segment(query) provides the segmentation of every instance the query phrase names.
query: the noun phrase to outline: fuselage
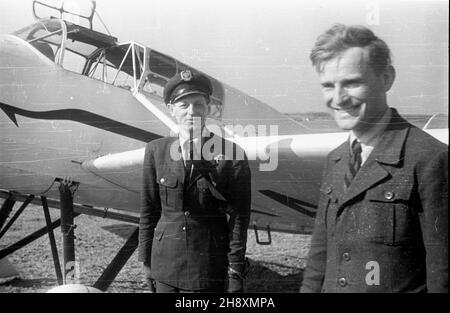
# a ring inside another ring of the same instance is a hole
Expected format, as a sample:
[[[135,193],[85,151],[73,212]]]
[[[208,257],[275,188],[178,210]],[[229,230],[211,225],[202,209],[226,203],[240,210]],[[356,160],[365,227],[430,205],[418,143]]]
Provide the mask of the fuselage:
[[[65,69],[24,39],[10,35],[0,36],[0,140],[0,189],[26,194],[43,195],[58,199],[58,185],[54,180],[65,178],[80,183],[73,198],[76,203],[139,212],[142,159],[146,142],[171,133],[169,114],[157,93],[150,93],[143,90],[132,90]],[[220,101],[220,119],[210,118],[212,124],[220,126],[227,138],[237,143],[245,149],[252,169],[252,222],[261,228],[269,224],[274,229],[292,232],[311,232],[319,193],[321,173],[326,155],[346,139],[348,134],[341,132],[330,133],[308,129],[262,103],[226,85],[222,85]],[[251,130],[257,130],[255,134],[239,135],[229,129],[237,124]],[[447,130],[428,130],[441,140],[448,142]],[[146,99],[140,100],[136,95],[136,91]],[[140,74],[148,73],[145,68]],[[150,52],[148,62],[152,62]],[[85,74],[90,72],[85,68]]]

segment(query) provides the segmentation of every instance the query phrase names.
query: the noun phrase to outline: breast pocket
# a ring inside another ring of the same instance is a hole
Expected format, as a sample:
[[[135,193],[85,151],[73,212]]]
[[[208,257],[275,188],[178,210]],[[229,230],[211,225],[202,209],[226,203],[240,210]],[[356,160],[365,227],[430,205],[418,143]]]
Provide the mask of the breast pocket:
[[[159,185],[160,197],[162,203],[168,206],[174,206],[178,197],[178,189],[177,191],[178,183],[178,179],[176,173],[168,171],[162,174],[161,176],[157,177],[157,181]]]
[[[359,226],[364,236],[371,241],[391,245],[398,245],[414,239],[420,232],[420,228],[417,211],[414,207],[411,197],[412,184],[390,185],[380,186],[372,190],[369,190],[366,197],[368,200],[367,206],[363,207],[359,219]]]

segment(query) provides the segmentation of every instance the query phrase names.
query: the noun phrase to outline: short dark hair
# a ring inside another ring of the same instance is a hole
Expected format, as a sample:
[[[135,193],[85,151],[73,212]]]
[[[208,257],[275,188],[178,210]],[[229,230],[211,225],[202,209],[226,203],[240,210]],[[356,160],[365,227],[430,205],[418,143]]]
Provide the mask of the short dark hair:
[[[317,71],[321,71],[323,63],[337,56],[349,48],[355,47],[368,48],[369,56],[369,63],[377,75],[382,73],[391,63],[391,53],[389,48],[385,42],[379,38],[367,27],[356,25],[352,26],[348,26],[341,24],[335,24],[321,35],[318,37],[310,55],[310,58]]]

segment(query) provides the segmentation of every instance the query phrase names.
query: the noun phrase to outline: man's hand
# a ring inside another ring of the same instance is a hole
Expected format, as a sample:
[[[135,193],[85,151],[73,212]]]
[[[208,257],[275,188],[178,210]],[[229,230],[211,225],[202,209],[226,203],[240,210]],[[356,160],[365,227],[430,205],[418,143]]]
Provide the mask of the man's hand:
[[[228,269],[228,290],[226,290],[230,293],[233,293],[244,292],[244,280],[246,276],[248,273],[250,265],[248,259],[246,258],[244,262],[240,263],[231,263]]]
[[[150,265],[146,263],[143,263],[144,275],[145,279],[151,293],[156,293],[156,287],[155,280],[151,277],[150,270]]]
[[[228,281],[228,287],[227,292],[230,293],[236,293],[243,292],[244,290],[244,280],[236,276],[229,276]]]

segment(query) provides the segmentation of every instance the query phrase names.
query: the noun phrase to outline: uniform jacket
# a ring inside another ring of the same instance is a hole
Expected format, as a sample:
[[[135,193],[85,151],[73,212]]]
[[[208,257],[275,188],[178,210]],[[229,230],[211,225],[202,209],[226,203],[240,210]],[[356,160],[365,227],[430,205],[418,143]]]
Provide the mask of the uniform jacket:
[[[393,108],[390,122],[376,146],[353,180],[347,192],[344,194],[343,180],[350,153],[349,143],[345,142],[329,154],[323,177],[317,217],[311,243],[309,258],[302,285],[301,292],[448,292],[448,146],[405,121]]]
[[[247,159],[241,160],[203,160],[197,163],[189,183],[185,179],[185,166],[182,158],[176,160],[170,155],[172,147],[179,147],[179,139],[174,137],[166,137],[148,143],[145,150],[143,177],[139,240],[139,261],[150,264],[152,278],[178,288],[191,290],[208,289],[224,283],[229,262],[244,262],[250,210],[250,172]],[[237,146],[227,141],[236,150]],[[226,210],[230,213],[228,222]]]

